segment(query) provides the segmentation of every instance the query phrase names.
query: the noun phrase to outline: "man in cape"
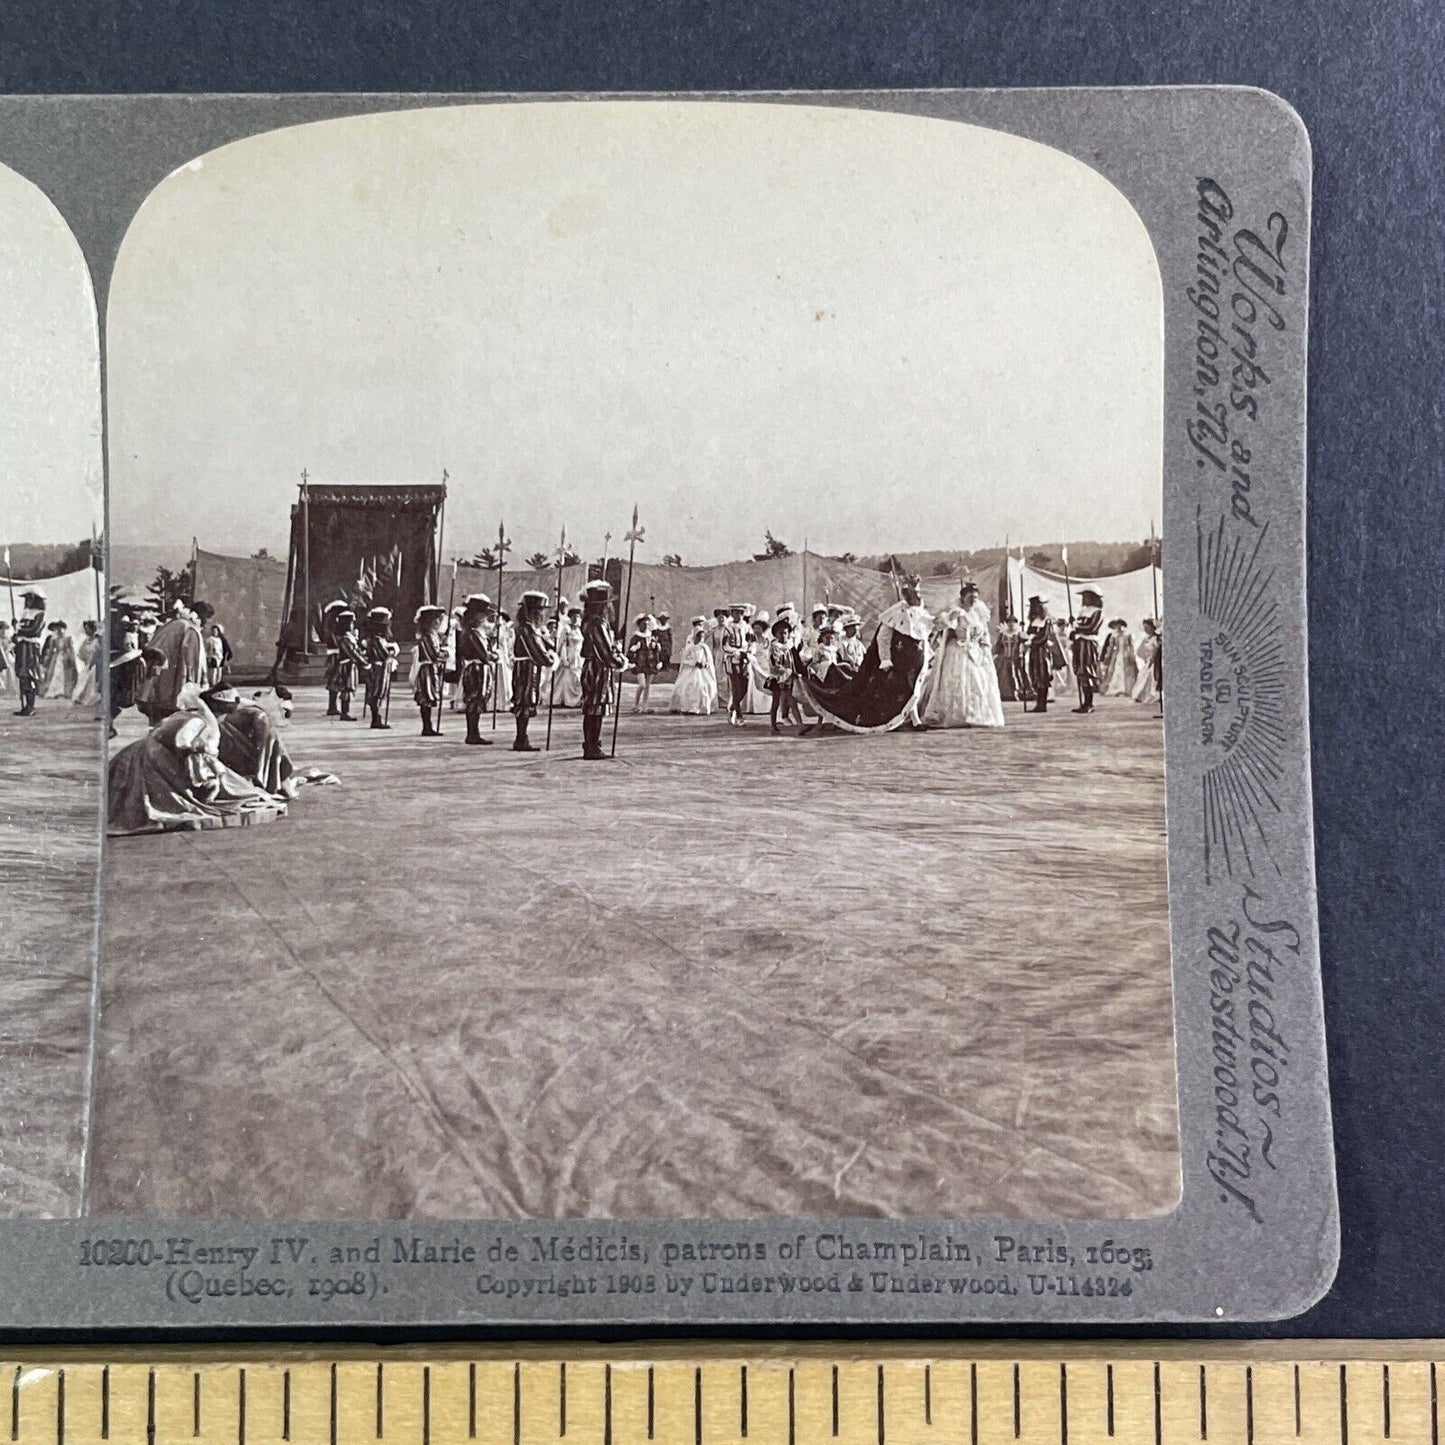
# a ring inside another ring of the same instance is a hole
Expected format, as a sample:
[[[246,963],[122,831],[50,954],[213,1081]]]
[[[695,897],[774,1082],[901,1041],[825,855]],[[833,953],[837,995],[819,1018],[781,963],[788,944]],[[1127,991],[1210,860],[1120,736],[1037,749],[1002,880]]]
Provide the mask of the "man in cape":
[[[42,653],[46,635],[45,615],[46,597],[39,588],[27,588],[22,594],[23,611],[15,627],[14,642],[14,665],[21,705],[15,716],[33,716],[42,678]]]
[[[1081,594],[1082,608],[1071,629],[1071,658],[1080,702],[1074,711],[1083,715],[1094,711],[1093,699],[1100,686],[1100,648],[1103,624],[1102,614],[1103,600],[1100,592],[1086,587]]]
[[[544,610],[548,600],[546,592],[532,590],[522,594],[514,626],[512,686],[512,709],[516,722],[516,734],[512,750],[520,752],[540,751],[528,738],[528,727],[539,706],[542,671],[555,665],[555,655],[548,644],[544,630]]]
[[[921,672],[926,674],[931,656],[929,642],[934,621],[921,602],[921,578],[909,575],[900,585],[900,598],[881,613],[876,640],[879,673],[887,673],[906,659],[910,666],[914,655],[920,656]],[[916,691],[904,715],[904,724],[921,730],[924,726],[918,712]]]
[[[607,756],[603,749],[601,740],[604,723],[612,700],[614,675],[626,665],[627,659],[608,622],[608,606],[611,596],[611,587],[606,581],[598,580],[587,584],[582,593],[583,607],[581,622],[581,677],[583,724],[583,760],[604,760]]]
[[[176,712],[178,695],[189,684],[195,684],[198,691],[206,685],[207,669],[204,641],[201,629],[192,610],[178,604],[175,614],[158,627],[147,645],[162,656],[165,665],[149,672],[139,691],[138,704],[154,727]]]

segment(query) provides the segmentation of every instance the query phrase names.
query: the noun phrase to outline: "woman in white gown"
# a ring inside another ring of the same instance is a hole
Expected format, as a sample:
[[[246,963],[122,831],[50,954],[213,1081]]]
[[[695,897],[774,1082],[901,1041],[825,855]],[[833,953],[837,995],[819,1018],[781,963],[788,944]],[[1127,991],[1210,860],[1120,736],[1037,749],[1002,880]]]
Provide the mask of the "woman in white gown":
[[[72,703],[78,706],[95,706],[101,702],[101,691],[99,675],[100,647],[98,624],[91,619],[83,623],[84,634],[77,650],[79,669],[79,679],[71,695]]]
[[[1158,661],[1161,644],[1156,621],[1147,617],[1143,622],[1144,636],[1138,648],[1138,679],[1133,692],[1134,701],[1148,705],[1157,704],[1160,696],[1158,677],[1159,672]]]
[[[989,634],[989,610],[978,596],[976,584],[969,582],[961,590],[959,603],[942,614],[942,644],[921,718],[929,727],[1003,727],[1005,720]]]
[[[1104,646],[1101,662],[1101,696],[1132,696],[1137,680],[1137,660],[1134,642],[1125,619],[1116,619],[1110,623],[1110,634]]]
[[[713,651],[706,639],[704,618],[693,618],[688,639],[681,655],[678,676],[673,688],[670,707],[671,712],[695,715],[711,715],[717,711],[718,695]]]
[[[558,660],[554,677],[552,697],[557,708],[579,708],[582,704],[581,670],[582,655],[581,608],[571,607],[559,621],[556,641]]]

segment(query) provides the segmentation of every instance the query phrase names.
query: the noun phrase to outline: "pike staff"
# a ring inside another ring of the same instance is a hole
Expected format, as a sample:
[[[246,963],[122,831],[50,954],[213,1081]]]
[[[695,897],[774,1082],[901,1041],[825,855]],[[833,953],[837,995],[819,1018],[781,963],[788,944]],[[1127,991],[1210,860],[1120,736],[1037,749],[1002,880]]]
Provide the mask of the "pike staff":
[[[565,523],[562,527],[557,555],[554,610],[558,615],[557,631],[560,636],[562,626],[561,611],[561,592],[566,552]],[[550,751],[555,698],[556,675],[561,658],[558,650],[552,669],[549,687],[549,699],[547,728],[544,751]]]
[[[509,544],[505,538],[504,523],[499,521],[497,553],[497,594],[496,655],[493,665],[492,731],[496,731],[500,687],[502,658],[503,598],[502,594],[504,557]]]
[[[17,619],[13,586],[13,580],[10,548],[8,544],[4,549],[4,558],[12,633],[17,629]]]
[[[624,537],[629,543],[628,575],[625,600],[621,616],[624,620],[630,617],[630,602],[636,544],[640,540],[645,540],[645,529],[639,526],[639,511],[635,503],[632,518],[632,525]],[[621,672],[619,671],[617,706],[614,712],[614,725],[611,746],[611,756],[615,758],[619,723],[621,710]]]
[[[1066,594],[1068,614],[1068,621],[1072,625],[1074,618],[1072,607],[1071,582],[1069,568],[1067,546],[1061,548],[1063,568],[1066,586]]]

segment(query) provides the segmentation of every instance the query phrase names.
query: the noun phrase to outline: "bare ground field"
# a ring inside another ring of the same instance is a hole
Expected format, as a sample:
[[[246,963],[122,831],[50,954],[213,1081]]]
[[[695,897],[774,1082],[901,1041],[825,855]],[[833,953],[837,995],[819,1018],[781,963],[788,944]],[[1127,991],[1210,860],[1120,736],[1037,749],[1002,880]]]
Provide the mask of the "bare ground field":
[[[100,859],[100,768],[102,733],[94,712],[57,700],[42,701],[34,718],[16,718],[14,690],[0,695],[0,989],[0,1217],[73,1216],[81,1197],[84,1123]]]
[[[423,740],[399,689],[390,734],[324,720],[319,694],[303,693],[287,741],[295,760],[336,771],[343,786],[305,790],[287,818],[261,828],[111,841],[105,867],[106,917],[88,1212],[294,1217],[1125,1216],[1165,1212],[1177,1201],[1178,1174],[1160,723],[1128,700],[1108,701],[1093,716],[1009,714],[1005,730],[772,738],[762,718],[733,731],[721,717],[623,716],[617,762],[581,763],[578,715],[559,712],[551,754],[514,755],[506,715],[495,748],[464,748],[455,714],[442,740]]]

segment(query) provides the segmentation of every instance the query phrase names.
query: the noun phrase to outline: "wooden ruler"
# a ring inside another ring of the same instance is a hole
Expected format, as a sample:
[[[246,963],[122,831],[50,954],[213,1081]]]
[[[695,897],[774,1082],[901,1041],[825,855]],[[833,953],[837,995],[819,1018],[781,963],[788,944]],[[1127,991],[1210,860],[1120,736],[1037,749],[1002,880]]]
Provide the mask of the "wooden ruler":
[[[22,1445],[171,1445],[369,1445],[376,1441],[423,1445],[745,1445],[1197,1445],[1376,1445],[1440,1445],[1437,1356],[1445,1367],[1445,1342],[1216,1344],[1196,1343],[813,1347],[733,1345],[286,1351],[268,1347],[195,1350],[17,1352],[4,1363],[0,1437]]]

